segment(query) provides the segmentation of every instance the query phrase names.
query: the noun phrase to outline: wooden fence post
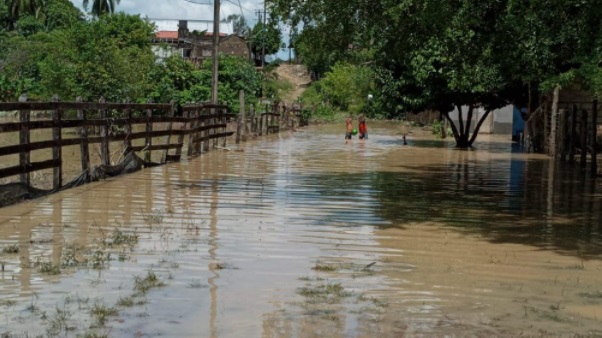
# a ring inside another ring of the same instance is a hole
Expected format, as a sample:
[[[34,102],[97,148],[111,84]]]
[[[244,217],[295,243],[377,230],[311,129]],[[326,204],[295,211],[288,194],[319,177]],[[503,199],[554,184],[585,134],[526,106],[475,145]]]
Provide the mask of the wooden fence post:
[[[130,138],[130,136],[132,132],[132,120],[133,118],[132,109],[128,107],[128,108],[125,109],[125,117],[127,121],[125,127],[126,137],[125,142],[127,146],[131,148],[132,144],[132,142]],[[129,97],[124,100],[124,103],[128,104],[131,103],[131,99]]]
[[[222,112],[222,117],[220,118],[221,122],[224,126],[222,129],[222,136],[223,134],[222,141],[222,147],[225,148],[227,144],[227,135],[226,137],[227,131],[227,127],[228,119],[227,115],[229,111],[227,107],[221,110]]]
[[[151,163],[152,156],[151,158],[152,153],[151,149],[150,149],[152,145],[152,139],[151,134],[153,130],[152,118],[153,110],[151,109],[147,109],[146,114],[146,130],[145,147],[147,148],[144,156],[146,157],[144,159],[147,164]],[[153,99],[149,99],[146,103],[153,103]]]
[[[81,162],[82,172],[89,172],[90,164],[89,148],[88,137],[88,128],[86,124],[86,118],[84,110],[78,108],[77,113],[78,118],[82,124],[80,128],[80,135],[81,141],[80,145],[81,155]],[[76,98],[76,103],[81,103],[83,100],[81,96]],[[89,180],[89,177],[86,179]]]
[[[570,130],[569,133],[569,137],[568,162],[573,163],[575,159],[575,146],[576,124],[576,120],[577,106],[573,104],[569,117],[569,125]]]
[[[591,160],[591,173],[594,178],[597,174],[597,148],[596,150],[597,142],[597,109],[598,101],[594,99],[593,103],[592,112],[591,127],[592,125],[591,134],[591,145],[592,149]]]
[[[222,121],[218,118],[219,114],[219,109],[215,108],[211,110],[211,117],[212,115],[211,121],[211,125],[214,126]],[[213,142],[213,149],[217,148],[218,144],[218,140],[216,136],[214,135],[218,134],[219,130],[215,127],[212,128]]]
[[[19,135],[19,141],[20,145],[26,145],[30,143],[30,133],[29,126],[31,110],[20,110],[19,114],[20,118],[21,125]],[[24,170],[25,169],[30,166],[30,151],[22,151],[19,156],[20,156],[20,164]],[[21,173],[20,176],[20,182],[31,186],[30,177],[30,173]],[[26,94],[22,94],[19,98],[19,102],[27,102],[28,99]]]
[[[263,128],[263,120],[265,115],[262,113],[260,113],[259,116],[259,124],[258,129],[259,127],[258,134],[260,136],[262,136]]]
[[[195,129],[198,125],[198,112],[195,108],[195,110],[189,110],[189,117],[191,122],[189,123],[190,127],[189,131],[188,132],[188,148],[187,155],[190,156],[193,154],[195,145],[194,140],[196,136],[196,132],[194,132]],[[187,103],[186,105],[187,107],[191,107],[191,103]]]
[[[180,133],[178,136],[178,148],[176,148],[175,158],[179,161],[181,157],[183,145],[184,145],[185,133],[187,132],[188,122],[184,122],[183,121],[180,129]],[[189,115],[189,111],[183,111],[183,116],[181,116],[185,119],[187,119]]]
[[[167,115],[170,119],[170,120],[167,127],[169,132],[165,140],[165,145],[169,146],[170,145],[173,127],[173,119],[175,115],[175,101],[172,100],[170,103],[171,106],[169,110]],[[166,148],[165,151],[163,159],[163,163],[166,163],[169,156],[169,148]]]
[[[108,131],[109,125],[109,121],[107,117],[107,111],[104,105],[106,101],[102,96],[99,101],[101,105],[100,110],[100,117],[103,123],[100,130],[101,136],[101,163],[104,165],[110,165],[109,150],[109,135]]]
[[[61,123],[62,117],[62,110],[58,106],[59,98],[57,94],[52,97],[52,102],[56,103],[57,105],[52,113],[53,123],[52,133],[53,141],[52,153],[55,164],[53,168],[53,189],[59,189],[62,185],[62,147],[61,142],[62,138],[61,131],[62,127]]]
[[[581,141],[581,153],[580,166],[584,168],[586,167],[587,147],[587,129],[588,131],[587,125],[588,115],[586,110],[582,108],[581,120],[581,124],[580,128],[581,138],[580,143]]]
[[[245,117],[245,109],[244,105],[245,101],[244,92],[245,91],[241,90],[239,92],[239,101],[240,109],[237,128],[236,139],[236,144],[239,144],[242,138],[242,133],[244,133],[245,126],[244,125],[246,124]]]
[[[568,125],[566,117],[567,113],[566,109],[559,109],[559,125],[558,132],[559,130],[558,141],[559,141],[557,146],[561,161],[566,161],[567,153],[567,141],[568,131],[567,129]]]
[[[251,120],[251,133],[256,133],[257,131],[257,122],[254,110],[254,106],[251,104],[249,108],[249,113]]]
[[[209,138],[210,132],[207,128],[211,125],[211,121],[209,120],[207,112],[203,105],[201,103],[199,110],[199,120],[201,124],[203,130],[199,134],[199,152],[205,152],[209,151],[210,146],[210,142]]]

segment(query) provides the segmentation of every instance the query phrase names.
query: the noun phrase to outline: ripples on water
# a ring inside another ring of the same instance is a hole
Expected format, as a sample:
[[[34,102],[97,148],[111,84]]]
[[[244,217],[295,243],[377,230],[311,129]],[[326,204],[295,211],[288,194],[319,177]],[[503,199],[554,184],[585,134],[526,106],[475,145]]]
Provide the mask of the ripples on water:
[[[168,285],[148,291],[147,303],[123,308],[102,327],[91,330],[116,336],[246,337],[305,337],[444,336],[489,335],[597,333],[602,312],[600,248],[600,185],[572,166],[557,167],[546,156],[522,154],[503,137],[483,136],[474,151],[455,150],[450,141],[434,140],[426,132],[414,131],[405,147],[395,125],[373,124],[369,141],[344,144],[340,126],[321,126],[243,144],[242,151],[214,151],[190,161],[149,169],[118,179],[96,183],[42,199],[0,209],[0,245],[19,244],[20,254],[0,256],[7,266],[0,280],[0,332],[40,334],[50,327],[59,308],[72,311],[68,326],[81,334],[96,325],[89,314],[94,301],[111,306],[133,293],[133,276],[144,276],[152,270]],[[102,248],[98,241],[116,228],[139,235],[138,245],[106,249],[113,256],[104,269],[66,268],[54,277],[27,266],[38,259],[60,265],[75,248]]]

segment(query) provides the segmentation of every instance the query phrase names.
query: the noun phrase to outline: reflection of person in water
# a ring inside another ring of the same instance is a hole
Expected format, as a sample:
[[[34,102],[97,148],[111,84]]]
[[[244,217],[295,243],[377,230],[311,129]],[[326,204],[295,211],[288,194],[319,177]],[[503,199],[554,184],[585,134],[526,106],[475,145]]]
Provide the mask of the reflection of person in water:
[[[345,139],[346,143],[348,143],[350,139],[351,140],[353,132],[352,118],[351,117],[347,117],[345,121],[346,122],[346,126]]]
[[[368,139],[367,127],[366,124],[365,119],[363,115],[361,115],[358,119],[359,123],[358,127],[359,131],[359,139],[361,140]]]

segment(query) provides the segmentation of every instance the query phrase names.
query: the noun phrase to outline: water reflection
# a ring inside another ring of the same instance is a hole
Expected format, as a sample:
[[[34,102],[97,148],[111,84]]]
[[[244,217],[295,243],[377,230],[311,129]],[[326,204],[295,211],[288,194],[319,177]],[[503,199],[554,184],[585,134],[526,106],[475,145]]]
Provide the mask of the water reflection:
[[[602,252],[602,240],[600,208],[602,199],[599,193],[601,183],[579,173],[579,169],[568,166],[558,166],[552,161],[539,159],[517,158],[484,162],[476,161],[470,151],[457,151],[456,160],[446,165],[416,167],[400,165],[401,172],[388,171],[335,175],[325,175],[309,178],[301,176],[296,181],[313,180],[317,183],[315,201],[335,199],[340,197],[363,206],[354,210],[343,207],[339,210],[327,209],[330,214],[321,218],[324,223],[338,222],[347,226],[358,225],[358,219],[365,223],[367,209],[389,222],[375,220],[371,223],[382,228],[410,226],[412,222],[433,222],[450,225],[485,235],[492,241],[528,244],[578,256],[597,255]]]

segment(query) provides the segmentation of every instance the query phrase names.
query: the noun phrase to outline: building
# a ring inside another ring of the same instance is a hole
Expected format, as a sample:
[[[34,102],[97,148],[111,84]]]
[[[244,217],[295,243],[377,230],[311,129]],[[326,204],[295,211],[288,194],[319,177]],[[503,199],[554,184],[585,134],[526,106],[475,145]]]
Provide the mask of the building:
[[[166,20],[156,26],[160,29],[156,34],[153,40],[153,50],[160,60],[164,59],[172,55],[177,54],[194,62],[199,62],[212,57],[213,43],[213,33],[208,31],[208,26],[206,21],[193,21],[191,25],[188,20],[178,20],[176,31],[173,26],[174,20]],[[247,58],[251,57],[250,50],[245,40],[241,37],[227,34],[231,30],[227,22],[220,22],[220,39],[219,52],[226,55],[232,55]],[[222,24],[224,24],[225,29],[222,33]]]
[[[514,138],[524,131],[524,122],[521,115],[520,110],[512,105],[509,105],[492,111],[484,121],[479,131],[481,133],[510,135]],[[470,132],[472,133],[481,118],[486,111],[482,108],[474,108],[473,113],[473,117],[471,123],[471,128]],[[456,107],[449,115],[456,125],[457,126],[459,122],[458,115],[458,110]],[[466,121],[467,115],[468,107],[463,107],[463,117]]]

